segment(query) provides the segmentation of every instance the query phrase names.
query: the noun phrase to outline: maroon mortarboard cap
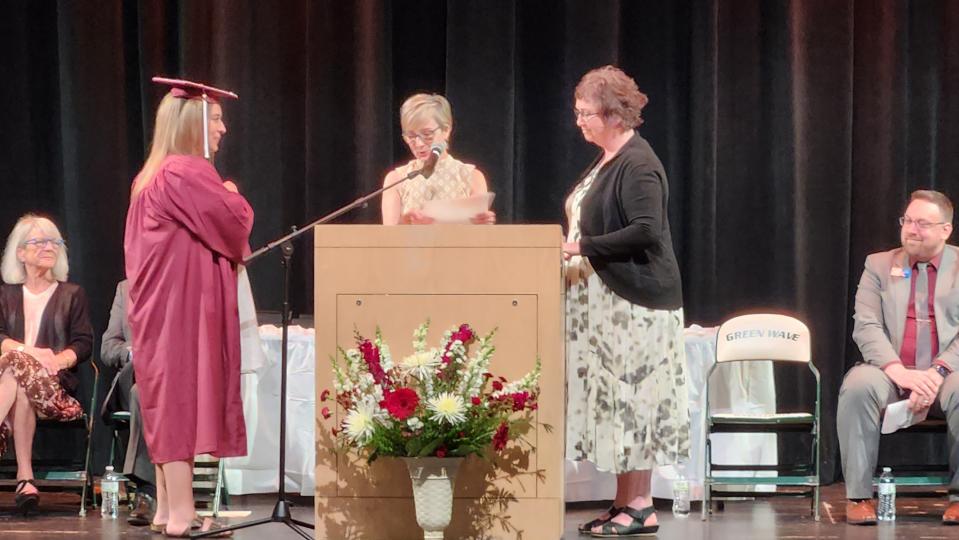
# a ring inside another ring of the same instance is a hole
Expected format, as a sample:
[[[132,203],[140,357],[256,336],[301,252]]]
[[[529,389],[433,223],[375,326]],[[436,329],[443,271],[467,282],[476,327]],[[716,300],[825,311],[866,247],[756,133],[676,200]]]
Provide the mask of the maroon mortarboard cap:
[[[206,96],[208,100],[214,101],[218,101],[223,98],[227,98],[238,99],[238,95],[230,91],[191,81],[159,77],[153,77],[151,81],[161,84],[171,86],[170,92],[174,97],[183,98],[201,98]]]
[[[208,102],[218,103],[223,98],[238,99],[237,93],[190,81],[160,77],[153,77],[152,82],[171,86],[170,94],[177,98],[190,99],[201,99],[203,111],[203,135],[204,157],[210,159],[208,123]]]

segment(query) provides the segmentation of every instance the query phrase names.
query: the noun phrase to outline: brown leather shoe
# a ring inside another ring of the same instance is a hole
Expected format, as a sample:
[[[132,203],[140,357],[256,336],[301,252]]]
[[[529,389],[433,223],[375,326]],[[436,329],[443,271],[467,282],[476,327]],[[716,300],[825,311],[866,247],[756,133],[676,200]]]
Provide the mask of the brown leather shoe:
[[[943,525],[959,525],[959,502],[951,502],[944,513],[942,519]]]
[[[877,523],[876,504],[875,500],[866,500],[856,503],[851,501],[847,502],[846,513],[846,517],[847,523],[857,525],[873,525]]]
[[[134,508],[131,512],[127,520],[130,525],[137,526],[145,526],[151,524],[156,510],[156,502],[150,495],[143,493],[137,493]]]

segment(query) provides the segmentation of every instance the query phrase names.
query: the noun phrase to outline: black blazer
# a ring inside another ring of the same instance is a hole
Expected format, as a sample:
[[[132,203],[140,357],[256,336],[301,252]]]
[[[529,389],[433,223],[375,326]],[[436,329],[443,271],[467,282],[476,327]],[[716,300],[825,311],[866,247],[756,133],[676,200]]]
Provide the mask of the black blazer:
[[[633,303],[652,309],[677,309],[683,307],[680,273],[673,249],[667,213],[668,203],[668,181],[662,164],[645,139],[637,133],[601,168],[582,202],[580,221],[581,234],[580,249],[605,284],[616,294]],[[601,159],[601,154],[579,178],[585,178]]]
[[[77,355],[77,364],[69,369],[64,369],[59,372],[59,381],[63,388],[72,396],[76,397],[79,381],[77,374],[79,364],[90,359],[93,346],[93,332],[88,313],[88,304],[84,290],[78,285],[66,282],[60,282],[50,299],[42,315],[35,347],[52,349],[56,354],[70,347]],[[22,285],[3,284],[0,288],[0,344],[5,338],[23,342],[24,337],[24,318]]]

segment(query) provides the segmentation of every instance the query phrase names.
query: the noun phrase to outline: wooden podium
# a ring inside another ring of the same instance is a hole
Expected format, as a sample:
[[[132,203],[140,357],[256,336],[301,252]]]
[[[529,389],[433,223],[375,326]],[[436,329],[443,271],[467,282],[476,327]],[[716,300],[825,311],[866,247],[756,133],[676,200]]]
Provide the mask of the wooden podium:
[[[564,504],[564,394],[563,287],[561,268],[561,229],[557,226],[529,225],[474,226],[470,225],[390,226],[367,225],[317,226],[315,237],[316,392],[332,389],[331,359],[338,347],[354,348],[354,329],[369,338],[379,325],[395,360],[412,353],[412,331],[428,318],[431,322],[428,342],[435,347],[447,329],[467,321],[479,335],[496,329],[491,372],[513,380],[529,372],[538,356],[542,361],[541,392],[537,427],[525,435],[526,443],[513,443],[495,458],[499,468],[473,456],[464,462],[456,482],[453,519],[446,532],[446,539],[489,538],[560,539],[562,535]],[[334,403],[316,401],[316,538],[406,540],[423,537],[416,523],[408,472],[401,459],[383,458],[369,466],[354,454],[335,454],[331,429],[342,420],[342,410],[326,421],[319,410]]]

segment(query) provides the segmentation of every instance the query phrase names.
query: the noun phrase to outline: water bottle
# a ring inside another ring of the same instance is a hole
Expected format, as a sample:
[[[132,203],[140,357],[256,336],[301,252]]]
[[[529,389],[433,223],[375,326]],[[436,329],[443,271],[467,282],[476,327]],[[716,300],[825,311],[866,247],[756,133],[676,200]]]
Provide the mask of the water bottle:
[[[684,474],[682,467],[676,466],[677,476],[673,483],[673,503],[672,507],[673,515],[677,517],[687,517],[690,512],[690,494],[689,483]]]
[[[896,491],[895,479],[891,471],[891,467],[883,467],[883,471],[879,479],[878,487],[879,499],[877,513],[877,517],[879,521],[890,522],[894,522],[896,518],[896,509],[895,505]]]
[[[117,519],[119,507],[119,485],[122,477],[118,474],[114,472],[113,466],[107,466],[105,473],[101,478],[100,482],[102,503],[101,508],[101,517],[105,519]]]

